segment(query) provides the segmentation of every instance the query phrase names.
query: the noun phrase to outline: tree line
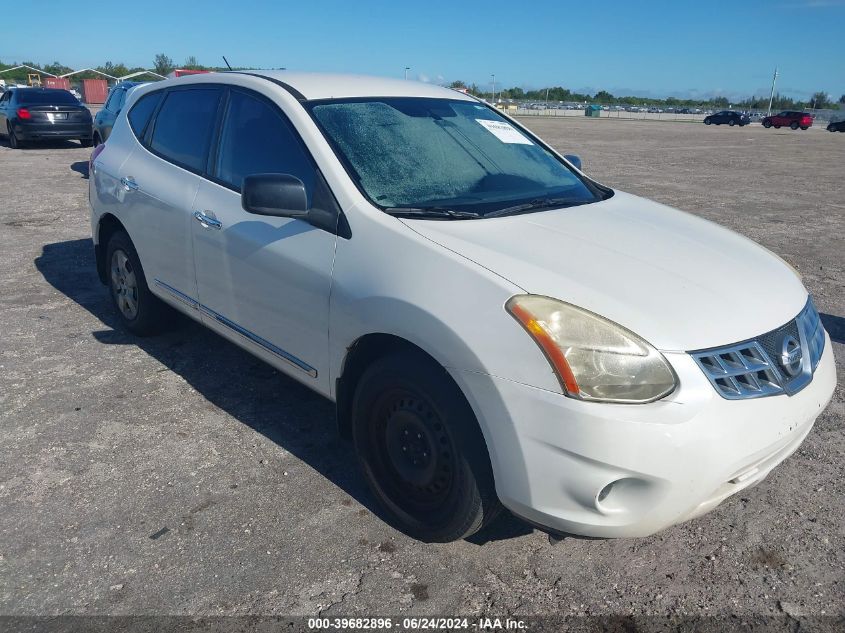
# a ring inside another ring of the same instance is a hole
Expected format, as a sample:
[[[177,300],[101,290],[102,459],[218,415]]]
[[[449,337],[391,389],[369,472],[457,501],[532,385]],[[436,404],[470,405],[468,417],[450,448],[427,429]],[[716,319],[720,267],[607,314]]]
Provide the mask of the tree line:
[[[769,101],[769,96],[754,96],[733,102],[722,96],[705,99],[652,98],[633,95],[617,96],[603,90],[593,95],[575,92],[560,86],[525,91],[519,87],[504,88],[496,91],[495,99],[524,101],[585,103],[604,105],[625,105],[679,107],[704,107],[720,109],[731,106],[738,109],[767,109]],[[834,103],[830,95],[822,91],[817,91],[806,101],[796,100],[776,93],[772,101],[772,108],[779,110],[814,108],[819,109],[839,107],[845,103],[845,93]],[[494,97],[492,91],[479,88],[475,83],[468,84],[460,80],[450,82],[449,87],[460,90],[465,90],[471,94],[488,100]]]

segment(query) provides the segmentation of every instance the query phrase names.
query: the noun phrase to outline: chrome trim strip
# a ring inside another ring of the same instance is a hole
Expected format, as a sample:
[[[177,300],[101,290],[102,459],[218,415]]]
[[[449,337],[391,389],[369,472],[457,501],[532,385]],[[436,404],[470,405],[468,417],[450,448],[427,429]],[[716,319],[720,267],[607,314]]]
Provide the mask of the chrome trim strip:
[[[192,298],[158,279],[154,279],[155,285],[166,291],[176,299],[184,303],[193,309],[199,309],[199,302],[198,302]]]
[[[316,378],[318,374],[317,370],[301,360],[263,338],[240,326],[227,318],[158,279],[154,279],[155,284],[165,290],[178,300],[214,319],[221,324],[255,344],[274,354],[294,367],[306,373],[312,378]]]
[[[720,347],[688,352],[722,398],[731,400],[761,397],[783,394],[791,396],[799,392],[813,380],[814,373],[824,349],[824,329],[811,297],[808,297],[804,307],[796,317],[779,328],[749,341]],[[802,357],[801,370],[796,376],[788,376],[759,340],[783,329],[793,323],[796,325]],[[761,374],[765,376],[764,380],[759,379]]]

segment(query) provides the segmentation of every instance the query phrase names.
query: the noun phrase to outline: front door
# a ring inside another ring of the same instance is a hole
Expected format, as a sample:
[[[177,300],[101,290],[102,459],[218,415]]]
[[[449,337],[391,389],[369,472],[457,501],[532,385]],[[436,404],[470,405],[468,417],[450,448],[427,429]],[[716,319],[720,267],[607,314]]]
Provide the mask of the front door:
[[[220,131],[219,149],[211,167],[212,181],[201,181],[194,205],[192,226],[198,294],[203,320],[213,329],[248,349],[293,377],[324,393],[329,393],[328,368],[328,308],[336,235],[297,219],[252,215],[241,207],[240,189],[245,176],[260,173],[281,173],[295,175],[305,184],[310,204],[319,179],[310,155],[288,120],[275,104],[253,92],[231,87]]]

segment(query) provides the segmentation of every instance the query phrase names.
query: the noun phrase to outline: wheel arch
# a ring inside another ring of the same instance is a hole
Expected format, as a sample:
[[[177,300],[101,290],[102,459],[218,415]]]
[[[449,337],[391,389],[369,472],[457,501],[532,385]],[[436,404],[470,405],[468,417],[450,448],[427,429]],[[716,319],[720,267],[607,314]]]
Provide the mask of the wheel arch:
[[[121,230],[127,232],[124,226],[117,217],[110,213],[105,213],[100,218],[97,225],[95,245],[95,259],[98,276],[100,280],[104,285],[108,282],[105,250],[109,240],[114,233]]]

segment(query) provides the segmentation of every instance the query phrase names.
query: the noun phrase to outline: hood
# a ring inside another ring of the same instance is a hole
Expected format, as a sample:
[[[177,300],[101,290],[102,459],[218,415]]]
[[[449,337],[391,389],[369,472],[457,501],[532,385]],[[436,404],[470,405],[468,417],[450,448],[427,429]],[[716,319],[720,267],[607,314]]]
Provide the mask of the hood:
[[[714,223],[642,198],[618,192],[608,200],[588,205],[485,220],[459,221],[403,220],[412,230],[492,271],[528,292],[553,297],[597,313],[635,332],[662,351],[690,351],[743,341],[780,327],[799,313],[808,296],[799,278],[786,263],[758,244]]]

